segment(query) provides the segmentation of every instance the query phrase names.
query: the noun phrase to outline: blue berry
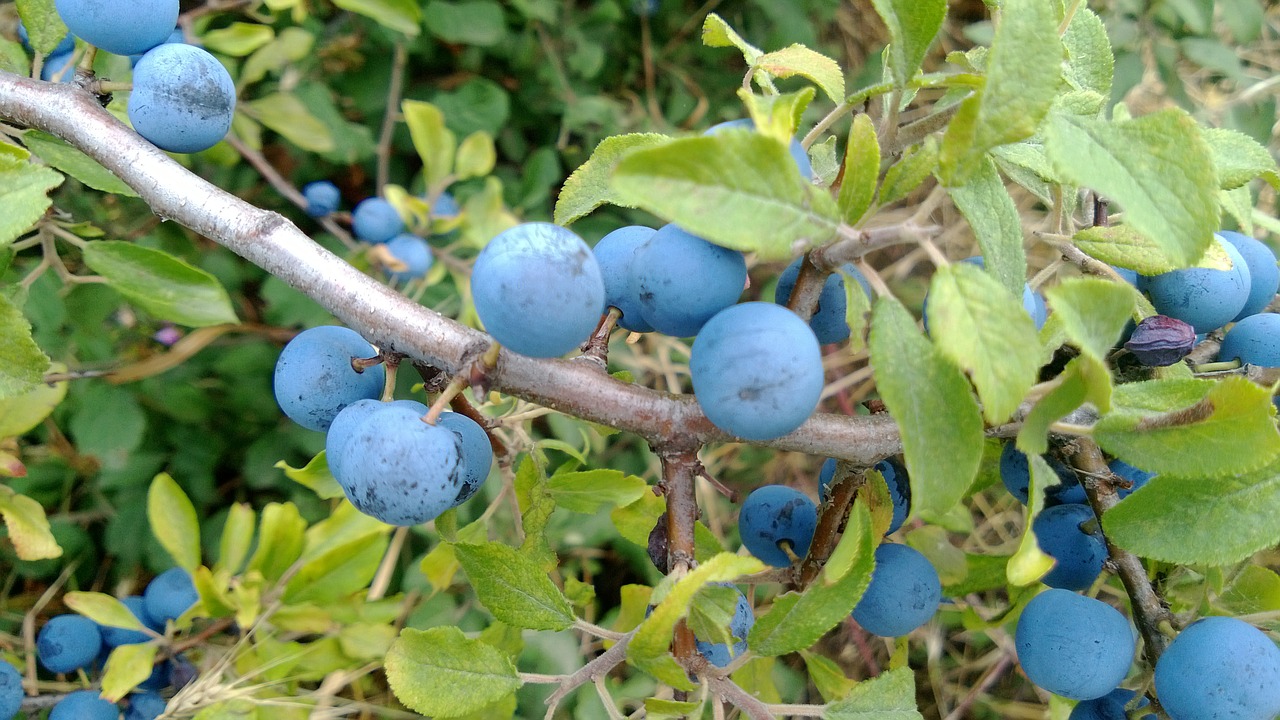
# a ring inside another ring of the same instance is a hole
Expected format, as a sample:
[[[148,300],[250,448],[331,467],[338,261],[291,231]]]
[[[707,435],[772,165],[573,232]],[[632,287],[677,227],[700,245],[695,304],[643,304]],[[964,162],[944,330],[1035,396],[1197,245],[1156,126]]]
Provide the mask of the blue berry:
[[[1018,658],[1027,677],[1038,686],[1050,692],[1075,700],[1087,700],[1102,697],[1118,686],[1127,674],[1134,656],[1135,642],[1129,622],[1120,612],[1101,601],[1061,589],[1050,589],[1033,598],[1022,611],[1016,627],[1015,641]]]
[[[406,269],[402,271],[387,270],[387,275],[389,279],[402,282],[423,278],[434,262],[434,257],[426,240],[416,235],[405,233],[401,233],[387,242],[387,249],[394,257],[405,264]]]
[[[1073,708],[1068,720],[1130,720],[1125,712],[1125,707],[1136,695],[1135,691],[1121,688],[1117,688],[1103,697],[1091,700],[1082,701]],[[1149,701],[1143,697],[1134,707],[1139,708],[1148,707]],[[1157,720],[1157,716],[1153,714],[1142,715],[1140,720]]]
[[[870,583],[852,613],[853,619],[870,633],[884,637],[900,637],[925,624],[937,612],[942,596],[940,579],[934,567],[920,552],[906,545],[886,543],[878,546],[875,552],[875,566]]]
[[[546,222],[530,222],[508,229],[492,239],[477,257],[472,274],[472,291],[476,311],[488,332],[501,344],[520,354],[540,358],[558,357],[576,348],[593,333],[604,311],[605,289],[600,267],[590,249],[582,239],[570,230]]]
[[[1239,360],[1243,363],[1265,367],[1280,367],[1280,314],[1272,313],[1259,313],[1237,321],[1227,332],[1219,349],[1218,359],[1222,361]]]
[[[88,43],[113,54],[128,55],[147,51],[164,42],[176,25],[179,12],[179,0],[130,0],[126,2],[106,0],[56,0],[56,9],[71,32]]]
[[[460,478],[462,487],[458,496],[453,502],[453,507],[460,505],[476,493],[487,478],[493,461],[493,452],[491,443],[485,430],[475,421],[463,414],[451,412],[444,412],[439,416],[438,423],[456,434],[459,438],[461,455],[461,465]]]
[[[12,720],[16,715],[21,707],[24,694],[22,683],[22,677],[19,671],[7,662],[0,660],[0,720]]]
[[[196,153],[212,147],[224,138],[230,129],[236,103],[236,88],[226,68],[208,52],[199,47],[183,44],[163,44],[146,52],[134,69],[133,88],[128,105],[128,117],[138,133],[161,149],[177,153]]]
[[[378,398],[382,393],[386,375],[382,364],[357,372],[351,365],[352,359],[373,357],[377,353],[370,344],[352,330],[338,326],[321,326],[303,331],[293,338],[282,351],[275,367],[273,385],[277,402],[285,414],[300,425],[316,431],[326,431],[340,410],[357,400]]]
[[[634,270],[636,250],[657,231],[643,226],[628,226],[613,231],[603,237],[592,249],[600,267],[605,287],[606,305],[617,308],[622,314],[618,321],[619,326],[634,332],[651,332],[654,328],[643,319],[639,296],[639,292]]]
[[[449,192],[442,192],[431,206],[431,214],[433,218],[450,218],[455,217],[460,214],[461,209],[456,200]]]
[[[1137,287],[1139,282],[1139,276],[1137,271],[1112,265],[1111,268],[1126,282],[1132,286]]]
[[[771,566],[784,567],[791,565],[790,557],[778,546],[784,542],[789,543],[794,554],[802,558],[807,554],[816,525],[817,509],[812,500],[802,493],[792,488],[779,485],[766,485],[755,490],[743,501],[738,520],[742,543],[752,555]]]
[[[1248,298],[1244,306],[1234,319],[1238,321],[1262,311],[1271,303],[1280,287],[1280,269],[1277,265],[1277,257],[1267,245],[1255,238],[1231,231],[1218,232],[1219,237],[1236,248],[1248,267],[1250,279],[1250,288]]]
[[[382,403],[359,418],[340,447],[326,447],[331,452],[330,469],[353,505],[362,512],[388,524],[406,526],[428,522],[450,508],[463,490],[459,435],[440,425],[428,425],[417,408],[397,403]]]
[[[1089,588],[1100,574],[1107,557],[1107,549],[1094,513],[1088,505],[1071,503],[1048,507],[1038,514],[1033,522],[1033,530],[1039,547],[1055,560],[1055,565],[1041,580],[1051,587],[1080,591]],[[1089,527],[1088,532],[1082,526]]]
[[[643,320],[659,332],[674,337],[694,336],[713,315],[737,302],[743,291],[747,276],[745,260],[742,253],[713,244],[672,224],[668,224],[657,231],[635,251],[633,269]]]
[[[1233,244],[1218,239],[1218,243],[1227,253],[1234,266],[1229,271],[1204,268],[1186,268],[1140,279],[1140,287],[1146,291],[1158,313],[1179,319],[1193,326],[1197,333],[1211,331],[1233,320],[1245,306],[1250,297],[1251,279],[1247,263]]]
[[[1017,449],[1013,441],[1007,441],[1003,446],[1000,462],[1000,472],[1002,481],[1009,492],[1025,505],[1029,499],[1030,469],[1026,455]],[[1055,458],[1044,456],[1059,479],[1059,483],[1048,487],[1044,490],[1046,502],[1048,506],[1070,503],[1084,503],[1087,499],[1085,491],[1074,471]]]
[[[41,79],[47,82],[70,82],[74,77],[75,69],[72,65],[74,54],[70,52],[49,55],[44,61],[41,71]]]
[[[376,244],[387,242],[404,231],[405,227],[403,218],[392,204],[382,198],[370,197],[357,204],[352,213],[352,228],[356,236],[363,241]]]
[[[1118,496],[1122,499],[1128,496],[1145,485],[1155,474],[1137,468],[1118,459],[1113,459],[1108,464],[1112,473],[1132,483],[1132,487],[1128,489],[1118,489]]]
[[[749,440],[767,440],[786,435],[801,426],[817,407],[824,379],[820,348],[812,330],[792,312],[773,303],[749,302],[727,308],[709,320],[695,339],[690,354],[690,370],[694,391],[701,408],[711,422],[729,434]]]
[[[812,182],[814,175],[810,159],[806,150],[798,139],[792,137],[788,150],[802,177]],[[742,129],[754,132],[755,128],[754,120],[748,118],[733,120],[720,123],[705,130],[704,135],[711,135],[727,129]]]
[[[164,698],[153,692],[144,692],[130,695],[128,699],[128,707],[123,720],[154,720],[166,711],[167,704]]]
[[[833,272],[826,277],[817,306],[808,323],[821,345],[842,342],[850,336],[850,330],[846,319],[847,303],[844,278],[841,272]],[[799,275],[800,268],[803,258],[796,258],[779,276],[775,292],[775,302],[780,305],[787,305]],[[852,264],[843,266],[842,270],[856,279],[862,287],[863,293],[870,297],[869,285],[863,276]]]
[[[360,399],[342,409],[335,417],[326,434],[326,458],[331,475],[335,478],[349,476],[345,468],[341,466],[344,459],[348,457],[346,446],[362,423],[377,410],[388,404],[393,404],[407,408],[416,413],[418,417],[423,417],[429,412],[429,408],[420,402],[409,400],[399,400],[386,403],[371,399]]]
[[[902,525],[910,513],[911,492],[907,470],[900,462],[890,458],[876,463],[874,469],[880,472],[884,478],[893,502],[893,513],[891,523],[885,534],[896,532]],[[836,471],[836,459],[828,458],[821,467],[819,478],[819,493],[820,503],[825,503],[829,493],[829,487]]]
[[[737,601],[734,614],[730,620],[729,627],[729,632],[735,640],[732,651],[726,643],[715,643],[696,639],[696,649],[701,654],[712,664],[722,668],[728,666],[732,660],[747,650],[747,636],[755,621],[754,615],[750,603],[741,591],[737,591]]]
[[[307,202],[306,213],[310,216],[316,218],[324,217],[334,212],[340,207],[341,195],[339,188],[333,183],[327,180],[310,182],[302,188],[303,195]]]
[[[176,27],[161,44],[187,44],[184,32],[181,27]],[[129,55],[131,66],[135,68],[145,53],[138,53]]]
[[[157,623],[176,619],[198,602],[199,596],[194,586],[191,575],[183,568],[176,567],[169,569],[152,579],[144,591],[145,611]]]
[[[38,633],[36,645],[37,657],[42,665],[51,672],[61,674],[70,673],[89,666],[97,657],[102,647],[102,638],[96,623],[79,615],[66,614],[52,617]]]
[[[1270,720],[1280,714],[1280,648],[1260,630],[1241,620],[1228,617],[1208,617],[1197,621],[1182,631],[1167,648],[1156,664],[1154,680],[1158,699],[1173,720]]]
[[[152,637],[142,631],[109,626],[100,626],[103,642],[107,647],[114,648],[121,645],[145,643]],[[163,623],[156,623],[146,612],[144,597],[135,595],[124,598],[121,601],[144,626],[148,627],[154,631],[162,633],[164,629]]]
[[[48,716],[48,720],[119,720],[119,710],[115,704],[102,698],[99,692],[90,690],[80,690],[68,694],[53,707]]]

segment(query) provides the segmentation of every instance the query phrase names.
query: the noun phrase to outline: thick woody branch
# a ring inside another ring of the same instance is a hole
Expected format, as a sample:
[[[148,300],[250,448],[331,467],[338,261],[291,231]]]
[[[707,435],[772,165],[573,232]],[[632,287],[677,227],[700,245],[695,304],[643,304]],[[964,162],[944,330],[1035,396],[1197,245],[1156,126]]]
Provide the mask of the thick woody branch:
[[[678,579],[693,568],[695,553],[695,530],[699,512],[695,490],[695,480],[701,468],[696,449],[671,449],[657,447],[663,470],[662,489],[666,497],[666,517],[668,544],[667,571]],[[672,651],[676,657],[684,663],[696,656],[695,639],[693,633],[685,623],[681,622],[676,626]]]
[[[0,115],[13,123],[55,134],[92,157],[131,186],[159,217],[180,223],[217,242],[308,295],[379,348],[400,353],[452,375],[465,368],[488,347],[490,339],[398,294],[316,244],[283,216],[254,207],[191,173],[103,110],[91,95],[69,84],[49,84],[0,71]],[[585,362],[533,359],[503,351],[487,378],[492,388],[578,417],[634,433],[658,444],[674,438],[699,444],[734,440],[707,421],[693,397],[670,395],[612,379]],[[885,416],[851,418],[819,413],[790,435],[762,444],[775,448],[869,463],[900,450],[899,434],[892,420]]]

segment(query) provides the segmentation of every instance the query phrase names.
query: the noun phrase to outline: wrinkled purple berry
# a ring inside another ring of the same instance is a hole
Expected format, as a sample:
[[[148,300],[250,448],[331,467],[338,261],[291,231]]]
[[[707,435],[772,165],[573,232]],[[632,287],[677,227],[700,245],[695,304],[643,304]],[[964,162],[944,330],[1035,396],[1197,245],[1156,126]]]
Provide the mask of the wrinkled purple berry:
[[[1181,320],[1162,315],[1156,315],[1144,319],[1136,328],[1124,346],[1128,350],[1144,365],[1152,367],[1168,366],[1180,361],[1194,348],[1196,341],[1195,329],[1189,324]]]

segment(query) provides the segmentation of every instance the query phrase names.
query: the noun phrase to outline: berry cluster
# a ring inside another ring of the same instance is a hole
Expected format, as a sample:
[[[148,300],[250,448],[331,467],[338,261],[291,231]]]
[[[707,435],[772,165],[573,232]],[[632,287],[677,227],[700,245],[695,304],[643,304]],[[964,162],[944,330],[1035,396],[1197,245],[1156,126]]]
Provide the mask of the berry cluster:
[[[407,400],[380,402],[387,375],[374,347],[350,329],[336,326],[323,326],[303,331],[287,344],[278,359],[274,376],[275,398],[286,415],[304,427],[327,433],[325,446],[329,470],[355,508],[388,524],[408,526],[426,522],[471,498],[488,475],[494,454],[486,433],[474,420],[458,413],[442,412],[434,424],[425,421],[430,411],[424,404]]]
[[[195,606],[199,599],[190,574],[180,568],[172,568],[154,578],[145,589],[143,595],[124,597],[121,602],[147,630],[138,630],[102,625],[77,614],[57,615],[46,621],[36,637],[36,657],[41,667],[51,673],[62,675],[103,669],[110,653],[117,647],[145,643],[165,634],[167,622],[175,620]],[[194,666],[180,654],[157,662],[153,671],[123,702],[125,720],[153,720],[165,712],[166,702],[161,693],[170,687],[181,689],[197,675]],[[118,720],[122,709],[93,690],[80,690],[68,694],[54,705],[48,716],[49,720]],[[21,708],[23,693],[21,674],[11,665],[0,661],[0,720],[12,720]]]

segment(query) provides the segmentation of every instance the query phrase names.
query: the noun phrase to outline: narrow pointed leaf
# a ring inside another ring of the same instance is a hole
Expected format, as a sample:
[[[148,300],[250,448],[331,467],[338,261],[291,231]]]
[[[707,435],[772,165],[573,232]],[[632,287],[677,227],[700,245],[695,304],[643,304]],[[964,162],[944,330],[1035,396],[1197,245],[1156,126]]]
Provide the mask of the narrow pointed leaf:
[[[941,28],[947,9],[946,0],[873,0],[874,7],[885,23],[890,33],[889,58],[889,68],[896,86],[903,87],[913,78],[921,65],[930,45]]]
[[[859,113],[854,119],[850,132],[843,164],[844,174],[837,201],[841,215],[847,224],[853,225],[860,221],[870,208],[875,195],[880,163],[880,149],[874,125],[866,113]]]
[[[838,103],[844,100],[845,87],[843,73],[838,63],[832,59],[803,45],[794,44],[785,48],[765,54],[757,59],[753,65],[777,78],[786,78],[798,75],[810,80],[816,85],[834,102]]]
[[[1019,405],[1027,391],[1035,384],[1039,365],[1036,329],[1031,318],[1021,306],[1020,296],[1013,296],[985,271],[968,263],[959,263],[938,269],[931,282],[929,307],[931,334],[938,349],[969,374],[983,402],[983,410],[988,422],[994,424],[1005,421]]]
[[[672,140],[665,135],[650,133],[641,133],[612,136],[601,141],[587,161],[573,172],[565,182],[557,199],[553,220],[558,224],[567,226],[602,205],[607,203],[629,207],[610,185],[610,179],[617,165],[626,154],[635,150],[660,145]]]
[[[883,297],[876,302],[870,336],[870,352],[878,390],[901,431],[906,462],[913,489],[913,513],[930,512],[945,514],[964,495],[977,471],[983,449],[983,425],[980,411],[962,372],[922,336],[913,318],[896,299]]]
[[[190,500],[173,478],[165,473],[160,473],[153,479],[148,493],[147,514],[153,533],[178,566],[193,574],[200,562],[200,533],[196,511]]]
[[[193,327],[199,327],[238,322],[227,292],[213,275],[202,269],[193,266],[168,253],[120,241],[97,241],[85,245],[84,261],[93,271],[107,279],[112,287],[132,303],[159,319]]]
[[[1021,218],[992,160],[984,160],[964,186],[949,188],[948,192],[956,206],[969,223],[978,242],[984,261],[984,267],[1010,292],[1020,298],[1025,283],[1026,259]]]

